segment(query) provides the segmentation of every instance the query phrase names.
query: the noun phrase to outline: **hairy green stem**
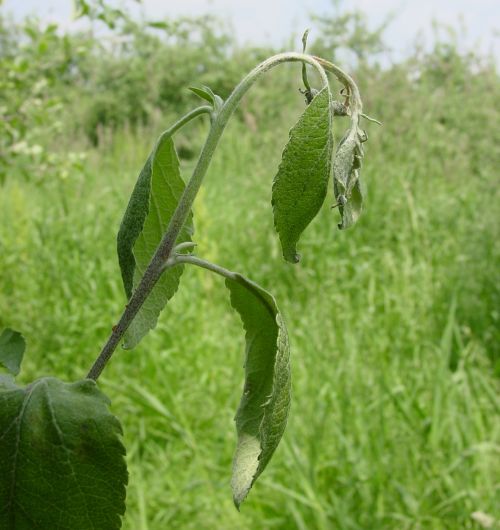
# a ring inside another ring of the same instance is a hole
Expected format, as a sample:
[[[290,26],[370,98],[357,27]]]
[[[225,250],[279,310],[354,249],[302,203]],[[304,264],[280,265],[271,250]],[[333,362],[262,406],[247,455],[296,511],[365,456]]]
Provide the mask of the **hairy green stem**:
[[[157,142],[160,143],[162,139],[166,136],[171,136],[181,128],[188,123],[197,117],[206,114],[211,114],[212,110],[213,110],[211,106],[207,105],[203,105],[194,109],[186,114],[161,134]]]
[[[349,107],[351,111],[351,121],[357,125],[362,113],[362,102],[358,87],[352,78],[345,72],[333,63],[322,58],[314,56],[314,59],[327,71],[331,73],[347,88],[349,96]]]
[[[179,264],[189,264],[197,266],[205,269],[215,273],[226,278],[236,280],[238,275],[235,273],[218,265],[192,255],[179,255],[174,258],[172,262],[172,266]]]
[[[198,160],[197,164],[172,216],[166,231],[138,286],[132,295],[117,325],[113,327],[113,331],[87,376],[96,381],[115,350],[129,326],[160,277],[171,254],[179,234],[191,209],[218,143],[229,120],[244,95],[249,89],[263,74],[279,64],[286,62],[304,62],[313,66],[319,74],[324,87],[328,85],[327,75],[317,59],[308,55],[290,52],[276,55],[261,63],[248,74],[237,86],[226,101],[217,115],[213,119],[209,133]],[[186,122],[186,117],[178,121],[173,127],[178,126],[176,130]]]
[[[136,290],[130,299],[117,325],[112,327],[112,332],[102,349],[98,357],[88,373],[87,378],[96,380],[102,372],[107,362],[115,350],[134,317],[137,313],[142,305],[159,277],[163,271],[161,271],[152,285],[150,289]],[[205,114],[210,115],[213,110],[211,106],[203,105],[194,109],[186,114],[162,133],[157,141],[157,145],[166,136],[171,136],[181,128],[194,119]]]

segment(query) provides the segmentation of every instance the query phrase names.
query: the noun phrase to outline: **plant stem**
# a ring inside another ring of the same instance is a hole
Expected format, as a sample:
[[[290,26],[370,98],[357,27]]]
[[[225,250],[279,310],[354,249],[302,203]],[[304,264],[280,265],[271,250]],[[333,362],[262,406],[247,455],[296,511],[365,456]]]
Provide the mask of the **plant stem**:
[[[349,100],[349,106],[351,110],[351,116],[352,122],[358,123],[362,112],[362,102],[358,87],[352,78],[335,64],[322,58],[314,56],[314,59],[327,71],[335,75],[340,82],[348,89],[350,97]]]
[[[275,55],[260,64],[249,73],[237,86],[226,101],[218,113],[213,119],[209,133],[193,173],[170,220],[168,227],[151,260],[139,284],[133,293],[121,317],[88,374],[89,379],[97,380],[121,340],[127,329],[157,282],[165,268],[165,264],[169,258],[178,236],[191,209],[216,148],[228,121],[244,95],[255,82],[266,72],[279,64],[286,62],[304,62],[312,65],[318,71],[324,86],[328,86],[328,79],[322,67],[316,59],[308,55],[290,52]],[[166,132],[177,129],[192,118],[186,119],[191,113],[179,121]]]
[[[179,255],[174,258],[173,265],[182,264],[189,264],[197,266],[205,269],[215,273],[226,278],[236,280],[238,276],[237,274],[225,268],[195,256],[191,255]]]
[[[213,110],[211,106],[207,105],[202,105],[192,110],[182,117],[176,122],[161,134],[157,142],[158,143],[166,136],[171,136],[181,128],[189,122],[201,115],[206,114],[211,114],[212,110]]]
[[[98,357],[88,373],[87,378],[96,380],[102,372],[106,364],[118,345],[130,324],[154,286],[165,267],[159,273],[157,277],[148,268],[145,272],[149,274],[146,284],[144,278],[141,282],[142,288],[135,291],[131,297],[117,325],[112,327],[112,332],[102,349]],[[163,137],[167,136],[171,136],[182,127],[197,117],[206,114],[211,114],[213,110],[211,106],[203,105],[192,110],[182,117],[162,133],[156,143],[157,146]]]

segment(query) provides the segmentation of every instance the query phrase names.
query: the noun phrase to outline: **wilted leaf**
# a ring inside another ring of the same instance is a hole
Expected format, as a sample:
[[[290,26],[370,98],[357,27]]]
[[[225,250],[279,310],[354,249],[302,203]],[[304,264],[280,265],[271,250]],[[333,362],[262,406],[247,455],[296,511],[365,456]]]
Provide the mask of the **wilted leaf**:
[[[22,361],[26,345],[25,341],[21,334],[11,329],[8,328],[3,330],[2,334],[0,336],[0,364],[5,368],[13,375],[19,375],[20,367]]]
[[[339,225],[339,228],[344,229],[349,227],[355,224],[359,218],[362,212],[363,202],[363,192],[358,174],[356,176],[348,199],[343,205],[339,205],[339,209],[341,213],[342,221]]]
[[[288,261],[295,263],[300,260],[295,247],[303,231],[317,214],[323,203],[326,195],[331,166],[332,142],[332,108],[329,88],[325,87],[314,98],[290,132],[290,137],[282,155],[282,160],[273,183],[272,198],[274,217],[274,224],[280,238],[284,258]]]
[[[129,297],[140,281],[167,228],[185,187],[184,183],[180,175],[179,162],[171,137],[164,136],[159,141],[141,173],[133,193],[118,235],[118,251],[125,288]],[[126,333],[124,347],[133,349],[149,330],[155,327],[160,313],[166,304],[173,296],[177,290],[183,270],[183,266],[176,266],[165,271],[142,306]],[[193,232],[192,213],[189,217],[179,235],[177,243],[190,241]]]
[[[333,100],[335,101],[332,101],[332,111],[334,116],[347,116],[348,114],[348,108],[344,103],[337,101]]]
[[[67,530],[112,530],[121,528],[121,517],[125,511],[127,475],[119,421],[108,411],[109,400],[97,389],[95,382],[89,380],[68,384],[52,378],[40,379],[23,389],[4,378],[0,379],[0,528],[12,530],[36,529]]]
[[[239,275],[235,275],[234,279],[226,278],[226,285],[231,293],[231,303],[241,316],[246,333],[245,380],[243,395],[235,418],[238,437],[238,442],[233,464],[232,486],[234,502],[238,508],[257,478],[267,465],[283,434],[286,424],[290,403],[290,377],[288,337],[286,327],[273,297],[259,286]]]
[[[355,224],[362,212],[363,200],[363,194],[360,179],[360,171],[364,154],[362,143],[366,138],[364,134],[359,128],[354,127],[349,130],[344,138],[340,142],[336,152],[333,164],[333,172],[334,192],[338,203],[342,221],[339,225],[339,229],[345,229]]]

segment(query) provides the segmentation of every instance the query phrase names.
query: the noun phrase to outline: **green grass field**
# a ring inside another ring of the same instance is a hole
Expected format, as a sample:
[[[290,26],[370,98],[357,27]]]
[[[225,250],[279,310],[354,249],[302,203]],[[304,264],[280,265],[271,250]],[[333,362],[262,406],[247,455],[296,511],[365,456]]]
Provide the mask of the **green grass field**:
[[[112,399],[112,410],[123,422],[130,474],[125,528],[129,530],[200,529],[428,530],[482,528],[471,515],[480,510],[499,520],[500,434],[498,384],[500,301],[500,197],[498,185],[498,86],[485,81],[478,96],[475,86],[442,86],[424,95],[425,89],[392,92],[391,100],[366,93],[366,109],[384,122],[383,128],[370,124],[365,167],[366,211],[356,227],[343,233],[336,229],[338,213],[329,209],[333,196],[300,241],[301,262],[295,266],[283,262],[272,224],[270,187],[288,131],[302,106],[298,95],[280,122],[253,135],[240,122],[230,124],[195,206],[197,254],[257,280],[276,296],[289,326],[292,353],[293,399],[290,421],[281,446],[239,513],[233,507],[229,485],[232,454],[236,439],[233,418],[242,388],[244,336],[238,317],[231,310],[223,282],[199,270],[185,270],[179,293],[162,315],[159,325],[134,351],[117,351],[99,384]],[[115,249],[116,232],[134,182],[158,131],[148,130],[116,132],[97,149],[89,149],[84,175],[35,183],[10,176],[0,193],[0,324],[21,330],[29,342],[21,382],[49,374],[71,381],[85,375],[125,304]],[[198,146],[205,129],[196,126],[191,130]]]

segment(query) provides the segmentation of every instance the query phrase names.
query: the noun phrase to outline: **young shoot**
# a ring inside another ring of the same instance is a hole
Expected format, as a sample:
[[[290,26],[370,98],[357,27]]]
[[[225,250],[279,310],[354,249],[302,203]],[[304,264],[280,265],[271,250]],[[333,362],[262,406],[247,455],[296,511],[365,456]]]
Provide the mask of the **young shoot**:
[[[223,278],[233,307],[242,319],[246,340],[243,393],[236,415],[237,440],[233,463],[231,485],[235,505],[239,508],[255,482],[267,466],[284,433],[290,406],[290,351],[286,324],[275,299],[269,292],[246,277],[202,258],[204,245],[201,239],[195,255],[193,205],[224,131],[246,93],[267,73],[283,63],[300,63],[306,106],[298,121],[293,125],[272,185],[272,206],[275,226],[285,260],[295,264],[301,259],[297,248],[303,233],[322,207],[331,181],[340,217],[340,229],[350,228],[359,218],[363,204],[363,190],[360,178],[367,136],[359,124],[363,114],[360,93],[353,79],[335,64],[306,53],[307,31],[303,39],[303,53],[283,53],[269,57],[245,76],[225,101],[206,86],[189,88],[203,102],[160,134],[135,184],[118,233],[117,248],[126,299],[125,309],[84,380],[68,383],[46,376],[21,389],[14,381],[25,349],[22,337],[9,329],[0,336],[0,364],[11,374],[0,376],[0,459],[3,463],[0,479],[0,528],[62,528],[61,519],[73,530],[121,528],[128,479],[119,421],[108,411],[109,401],[95,385],[119,344],[133,349],[156,324],[161,312],[179,288],[180,279],[186,268],[200,267]],[[175,146],[175,134],[189,123],[206,115],[209,119],[208,134],[191,177],[184,183]],[[334,153],[333,123],[337,116],[347,116],[350,121]],[[333,99],[332,78],[342,86],[341,101]],[[307,74],[311,68],[317,72],[318,86],[312,87]]]

